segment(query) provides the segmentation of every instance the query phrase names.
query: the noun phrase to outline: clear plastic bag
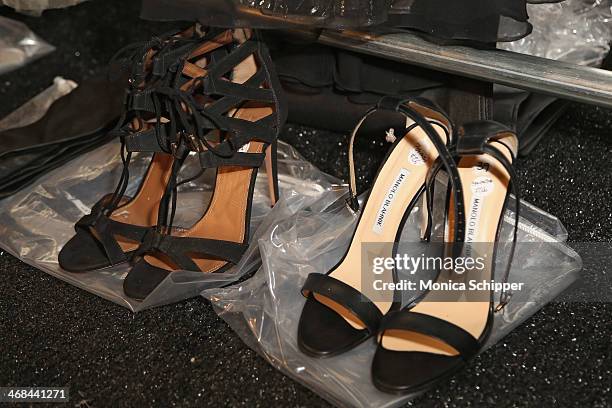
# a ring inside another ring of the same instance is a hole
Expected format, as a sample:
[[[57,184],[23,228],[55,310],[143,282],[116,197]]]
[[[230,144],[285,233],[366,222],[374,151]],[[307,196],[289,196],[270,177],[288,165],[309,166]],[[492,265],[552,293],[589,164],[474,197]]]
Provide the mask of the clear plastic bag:
[[[44,10],[51,9],[63,8],[79,4],[87,0],[0,0],[0,3],[6,5],[15,9],[16,11],[35,16],[40,16]]]
[[[129,269],[129,265],[121,265],[97,271],[76,274],[64,271],[59,267],[57,259],[60,249],[74,234],[74,224],[105,194],[113,191],[122,168],[118,143],[110,143],[90,152],[43,177],[36,186],[28,188],[0,202],[0,247],[29,264],[67,282],[135,311],[173,302],[196,296],[204,289],[228,284],[253,271],[260,263],[257,241],[261,233],[269,228],[269,222],[274,219],[276,208],[270,212],[267,177],[263,168],[258,175],[254,194],[251,223],[251,244],[240,263],[224,273],[207,274],[183,271],[171,273],[143,302],[130,299],[123,293],[122,282]],[[281,194],[292,194],[308,197],[315,197],[331,188],[336,181],[318,170],[306,161],[289,145],[279,142],[278,163]],[[214,172],[207,172],[204,176],[181,187],[178,198],[179,208],[175,220],[177,226],[188,227],[202,215],[212,193]],[[130,186],[125,194],[130,197],[136,192],[139,182],[149,163],[149,155],[141,154],[134,158],[130,167]],[[195,174],[200,170],[198,158],[192,155],[186,162],[183,175]]]
[[[273,28],[292,26],[334,27],[338,28],[371,26],[386,21],[389,4],[388,0],[260,0],[144,0],[142,17],[146,19],[180,20],[197,18],[202,24],[215,26]]]
[[[612,4],[607,0],[567,0],[560,3],[529,5],[530,20],[534,27],[533,33],[529,36],[518,41],[501,44],[500,48],[516,52],[582,65],[599,66],[609,51],[612,38]]]
[[[55,48],[48,44],[31,31],[26,25],[20,22],[0,16],[0,74],[7,72],[20,67],[36,59],[53,51]]]
[[[376,389],[370,379],[370,367],[375,348],[374,341],[369,341],[346,353],[332,358],[317,359],[306,356],[298,349],[296,337],[298,323],[304,303],[300,290],[308,274],[314,272],[323,273],[335,265],[346,251],[357,217],[345,204],[345,189],[329,190],[317,199],[293,194],[277,208],[276,220],[260,236],[259,244],[264,264],[251,279],[226,288],[208,289],[202,295],[210,300],[216,311],[248,345],[259,353],[276,368],[338,406],[373,407],[395,407],[406,403],[410,397],[387,394]],[[567,236],[560,220],[526,203],[521,208],[521,217],[519,225],[519,243],[515,257],[523,261],[513,264],[510,282],[525,282],[527,290],[516,294],[502,312],[496,314],[492,334],[485,347],[490,347],[564,290],[576,280],[582,265],[580,256],[562,242]],[[418,242],[422,217],[417,207],[406,222],[400,242]],[[501,236],[506,240],[511,236],[514,219],[512,211],[505,213]]]
[[[52,85],[20,107],[5,117],[0,122],[0,131],[27,126],[37,121],[43,117],[53,102],[69,93],[77,87],[77,84],[73,81],[65,79],[61,77],[55,77]]]

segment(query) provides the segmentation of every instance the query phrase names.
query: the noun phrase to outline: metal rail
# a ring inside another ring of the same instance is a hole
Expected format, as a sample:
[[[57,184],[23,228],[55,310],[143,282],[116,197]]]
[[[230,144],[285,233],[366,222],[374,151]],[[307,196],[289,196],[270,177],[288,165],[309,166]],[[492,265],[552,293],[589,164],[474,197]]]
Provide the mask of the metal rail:
[[[458,46],[442,46],[430,43],[411,33],[372,33],[352,31],[338,31],[324,30],[318,38],[319,43],[406,63],[472,78],[496,83],[576,101],[612,108],[612,72],[521,54],[499,50],[484,50]]]

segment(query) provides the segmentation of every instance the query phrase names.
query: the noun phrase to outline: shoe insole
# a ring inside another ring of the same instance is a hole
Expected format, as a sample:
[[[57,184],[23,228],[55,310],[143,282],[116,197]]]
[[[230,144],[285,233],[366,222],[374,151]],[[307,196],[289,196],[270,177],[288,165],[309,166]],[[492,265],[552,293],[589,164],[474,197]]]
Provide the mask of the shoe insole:
[[[164,189],[170,177],[174,158],[171,154],[157,153],[152,157],[150,165],[137,194],[126,204],[116,209],[112,214],[110,218],[115,221],[145,227],[153,226],[157,224],[159,204],[164,193]],[[139,243],[117,235],[115,237],[124,252],[136,250],[140,243]]]
[[[466,217],[470,221],[467,228],[466,243],[495,243],[500,218],[503,214],[506,195],[509,183],[509,175],[502,165],[490,155],[481,155],[462,158],[458,164],[466,208]],[[489,296],[482,296],[474,301],[466,301],[462,294],[452,293],[462,298],[455,302],[447,296],[446,301],[438,301],[441,295],[430,292],[410,311],[429,315],[444,320],[463,329],[478,339],[484,331],[487,323],[490,305]],[[389,330],[384,333],[381,345],[388,350],[422,352],[453,356],[459,354],[455,349],[436,339],[417,333],[400,330]],[[485,256],[485,268],[478,272],[470,271],[469,278],[479,281],[492,279],[492,264],[493,256]],[[452,279],[455,283],[463,278],[450,275],[454,272],[442,271],[437,281]],[[508,160],[512,160],[508,148],[496,141],[491,144],[504,154]],[[508,140],[506,144],[513,146],[513,142]],[[431,301],[434,295],[438,300]],[[494,245],[488,245],[489,249]]]
[[[367,295],[374,292],[372,288],[362,288],[362,267],[371,274],[374,257],[392,257],[393,245],[401,222],[411,202],[424,183],[429,169],[438,156],[436,148],[424,131],[418,127],[404,135],[392,150],[383,166],[380,170],[373,186],[345,258],[330,275]],[[322,295],[314,293],[315,299],[331,308],[346,319],[356,330],[365,328],[362,322],[345,308]],[[368,296],[384,315],[389,309],[393,301],[393,291],[378,291],[375,296]],[[394,280],[392,271],[387,270],[376,278],[391,284]],[[388,245],[369,245],[364,265],[362,261],[362,243],[384,243]],[[445,131],[438,125],[433,125],[442,141],[446,142]]]

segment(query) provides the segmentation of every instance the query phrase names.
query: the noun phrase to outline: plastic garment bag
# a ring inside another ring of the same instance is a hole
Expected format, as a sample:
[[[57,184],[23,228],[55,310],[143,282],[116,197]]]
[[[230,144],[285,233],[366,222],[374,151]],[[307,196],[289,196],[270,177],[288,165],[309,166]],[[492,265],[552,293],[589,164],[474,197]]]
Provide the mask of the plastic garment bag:
[[[567,0],[561,3],[537,6],[530,6],[529,11],[534,28],[532,35],[519,41],[500,45],[503,49],[582,65],[599,66],[609,51],[612,38],[612,3],[606,0]]]
[[[0,74],[16,69],[30,62],[35,59],[52,52],[54,48],[36,35],[24,24],[20,22],[0,16]]]
[[[196,18],[206,25],[243,27],[248,26],[263,28],[284,28],[296,26],[340,29],[381,25],[418,30],[438,39],[445,40],[475,41],[481,43],[493,43],[497,41],[512,41],[529,34],[531,29],[526,8],[527,0],[311,0],[144,0],[142,14],[144,18],[156,20],[191,20]]]
[[[63,8],[79,4],[87,0],[0,0],[0,4],[3,4],[13,8],[17,11],[27,14],[38,16],[40,16],[44,10],[51,9]]]
[[[137,301],[126,296],[123,291],[123,280],[129,271],[129,265],[125,264],[96,271],[81,273],[70,273],[62,270],[58,264],[58,254],[62,247],[74,234],[74,225],[103,195],[113,191],[122,170],[119,143],[109,143],[74,160],[41,178],[37,183],[0,202],[0,247],[27,263],[62,280],[135,311],[177,301],[196,296],[204,289],[228,284],[253,271],[260,263],[257,241],[261,231],[266,231],[278,211],[275,207],[271,212],[266,174],[262,170],[258,176],[254,193],[251,223],[251,244],[240,263],[226,272],[207,274],[196,272],[181,271],[172,273],[144,301]],[[288,144],[279,143],[279,178],[281,195],[297,195],[307,197],[315,197],[331,188],[336,180],[318,170],[306,161]],[[201,217],[210,199],[214,181],[214,172],[207,172],[204,176],[181,187],[178,200],[179,206],[175,220],[176,226],[189,227]],[[149,165],[149,155],[141,154],[134,158],[130,166],[131,181],[126,195],[131,196],[135,193],[141,178]],[[188,159],[184,169],[185,174],[196,174],[200,168],[196,155]]]
[[[259,246],[264,264],[251,279],[226,288],[208,289],[202,295],[210,300],[218,314],[224,319],[249,347],[255,350],[276,368],[338,406],[363,407],[400,407],[413,397],[383,393],[376,389],[370,379],[370,367],[376,346],[374,341],[367,341],[347,353],[324,359],[311,358],[300,351],[297,345],[297,327],[305,300],[299,291],[309,273],[325,273],[339,261],[347,249],[357,217],[345,204],[345,190],[330,190],[318,198],[293,195],[281,202],[276,219],[260,235]],[[517,249],[512,267],[510,283],[524,283],[524,290],[515,293],[510,302],[501,312],[495,314],[493,330],[484,349],[493,345],[577,280],[583,262],[576,252],[563,243],[568,235],[558,219],[527,203],[522,204]],[[418,207],[408,219],[402,233],[401,243],[418,242],[421,217]],[[507,242],[512,232],[514,215],[508,210],[504,217],[501,235],[503,242]],[[498,258],[502,266],[507,258],[507,253]]]

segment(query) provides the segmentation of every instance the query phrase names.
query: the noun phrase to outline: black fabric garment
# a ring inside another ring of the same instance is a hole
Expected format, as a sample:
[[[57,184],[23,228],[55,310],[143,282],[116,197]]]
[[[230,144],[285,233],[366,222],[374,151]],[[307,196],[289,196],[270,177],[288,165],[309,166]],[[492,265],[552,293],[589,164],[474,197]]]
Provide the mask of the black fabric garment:
[[[10,195],[31,184],[49,171],[108,141],[113,137],[108,133],[120,116],[123,107],[125,83],[121,80],[96,79],[82,82],[74,91],[54,102],[44,116],[35,123],[20,128],[10,129],[0,132],[0,198]]]
[[[559,99],[555,97],[533,93],[517,89],[496,85],[495,90],[494,117],[499,121],[513,128],[519,136],[520,142],[520,154],[524,156],[530,153],[559,118],[565,113],[571,102],[567,100]],[[612,70],[612,52],[603,61],[601,69]]]
[[[50,158],[45,165],[35,168],[25,169],[22,173],[18,167],[14,172],[21,175],[18,177],[7,177],[0,181],[0,199],[7,197],[36,182],[41,177],[53,170],[79,157],[85,153],[111,140],[105,132],[98,135],[92,135],[92,138],[82,143],[75,143],[68,146],[62,150],[60,154],[55,155]]]
[[[0,159],[10,152],[15,153],[33,148],[68,142],[74,139],[97,132],[119,117],[122,106],[124,94],[124,86],[122,81],[112,81],[101,79],[85,81],[70,93],[59,99],[52,104],[44,117],[34,123],[27,126],[15,129],[9,129],[0,133]]]
[[[286,28],[294,25],[317,27],[364,27],[382,23],[386,20],[389,7],[389,0],[263,0],[259,1],[245,0],[143,0],[142,17],[146,19],[167,21],[172,20],[183,20],[190,21],[195,18],[205,25],[229,27]]]
[[[528,92],[523,90],[496,85],[495,87],[494,112],[493,116],[498,121],[514,129],[519,137],[520,145],[519,153],[523,156],[529,154],[552,126],[561,116],[569,105],[569,101],[550,96]]]
[[[434,101],[458,124],[476,120],[491,119],[493,114],[492,99],[492,85],[443,73],[406,65],[392,61],[337,49],[317,44],[297,44],[293,41],[279,41],[270,35],[269,41],[272,45],[273,58],[289,101],[289,122],[341,132],[350,132],[362,115],[384,95],[401,96],[421,96]],[[389,121],[401,121],[400,117],[392,118],[390,114],[382,114],[365,125],[380,132],[387,130]]]
[[[421,32],[432,38],[445,41],[475,42],[483,44],[515,40],[531,33],[532,27],[528,21],[527,3],[555,2],[559,0],[264,0],[255,2],[251,0],[143,0],[142,18],[154,20],[198,20],[205,25],[233,27],[284,28],[296,26],[335,28],[364,27],[378,25],[411,29]]]
[[[269,43],[273,43],[273,56],[288,99],[289,113],[289,122],[345,133],[350,132],[363,114],[384,95],[409,96],[422,96],[432,100],[447,112],[456,125],[476,120],[492,119],[506,125],[518,133],[522,155],[528,154],[564,111],[568,103],[556,98],[486,83],[373,57],[315,44],[296,43],[294,38],[289,41],[279,41],[270,35]],[[391,127],[397,127],[401,122],[401,118],[390,115],[383,115],[367,123],[367,131],[382,134]]]
[[[427,34],[430,39],[436,39],[458,41],[475,41],[481,43],[494,43],[498,41],[513,41],[530,34],[532,30],[527,11],[526,0],[394,0],[389,11],[388,26],[413,29]]]

